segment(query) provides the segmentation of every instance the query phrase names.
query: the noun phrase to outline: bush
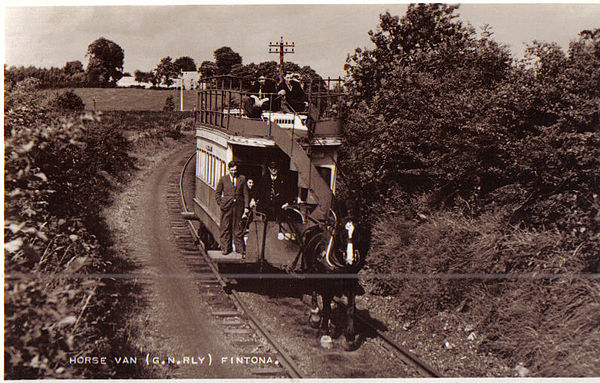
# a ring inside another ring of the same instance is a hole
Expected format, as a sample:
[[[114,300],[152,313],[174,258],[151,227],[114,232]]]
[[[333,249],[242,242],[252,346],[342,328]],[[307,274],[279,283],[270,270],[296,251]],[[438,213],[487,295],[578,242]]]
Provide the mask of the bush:
[[[85,105],[83,101],[73,90],[70,90],[56,95],[53,101],[50,103],[60,110],[71,111],[81,111],[85,109]]]
[[[166,98],[164,108],[163,106],[163,111],[175,111],[175,105],[173,97],[171,95]]]

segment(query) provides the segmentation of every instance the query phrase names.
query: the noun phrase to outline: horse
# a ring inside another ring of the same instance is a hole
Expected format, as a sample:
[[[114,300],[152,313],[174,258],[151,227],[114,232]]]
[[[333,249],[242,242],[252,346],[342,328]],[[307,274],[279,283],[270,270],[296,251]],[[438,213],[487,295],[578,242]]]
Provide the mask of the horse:
[[[346,220],[344,224],[340,224],[335,213],[331,210],[332,219],[330,224],[318,224],[312,225],[305,229],[300,239],[301,272],[310,277],[306,279],[311,296],[312,307],[310,311],[309,320],[310,327],[319,329],[318,334],[324,346],[331,341],[331,337],[337,335],[332,318],[332,304],[334,296],[345,296],[347,300],[345,315],[343,347],[348,351],[356,349],[360,344],[360,336],[356,332],[354,323],[355,305],[355,298],[359,286],[356,274],[362,266],[362,257],[356,242],[356,226],[352,220]],[[319,295],[323,306],[319,306]]]

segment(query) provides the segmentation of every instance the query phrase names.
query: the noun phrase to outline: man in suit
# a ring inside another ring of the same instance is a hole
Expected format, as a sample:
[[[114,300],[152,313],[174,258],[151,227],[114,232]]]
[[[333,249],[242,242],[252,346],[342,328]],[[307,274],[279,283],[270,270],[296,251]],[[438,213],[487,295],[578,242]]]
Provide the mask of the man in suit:
[[[244,254],[244,246],[242,228],[240,224],[243,215],[247,215],[249,211],[248,207],[249,203],[249,195],[245,177],[238,174],[238,165],[232,160],[228,165],[228,174],[221,177],[217,184],[216,191],[216,201],[221,210],[220,228],[221,232],[220,239],[221,248],[224,255],[229,254],[232,250],[232,238],[237,253]]]
[[[283,82],[278,85],[278,94],[285,97],[285,102],[283,108],[284,112],[297,113],[306,111],[308,104],[306,95],[301,85],[300,75],[297,73],[287,73]]]
[[[258,184],[256,193],[257,201],[257,210],[265,214],[266,214],[268,220],[277,220],[279,223],[282,206],[289,202],[291,198],[291,193],[289,185],[283,177],[279,173],[279,166],[277,162],[271,161],[268,166],[269,173],[264,176]]]

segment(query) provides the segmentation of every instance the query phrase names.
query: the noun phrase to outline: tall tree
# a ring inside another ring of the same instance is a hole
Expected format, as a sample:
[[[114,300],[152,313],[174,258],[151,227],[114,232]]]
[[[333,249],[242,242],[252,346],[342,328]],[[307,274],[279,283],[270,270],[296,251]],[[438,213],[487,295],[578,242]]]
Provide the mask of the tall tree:
[[[224,46],[214,51],[215,63],[218,68],[219,74],[229,74],[233,66],[237,64],[242,64],[242,58],[239,54],[235,52],[229,47]]]
[[[176,59],[173,63],[177,71],[177,72],[184,71],[196,71],[197,69],[196,65],[194,61],[191,57],[185,56]]]
[[[123,77],[123,71],[124,51],[119,45],[102,37],[89,44],[86,55],[89,59],[86,71],[88,77],[88,81],[91,86],[114,86],[119,79]]]
[[[165,84],[163,85],[170,86],[173,82],[173,78],[176,78],[178,75],[178,71],[172,60],[170,56],[161,59],[160,63],[158,65],[155,70],[155,73],[160,83]]]
[[[375,47],[369,50],[357,50],[347,60],[346,69],[350,80],[347,84],[351,94],[351,114],[347,127],[343,166],[352,180],[348,184],[360,185],[360,190],[355,190],[355,196],[367,204],[384,201],[394,198],[407,198],[411,193],[431,191],[439,203],[448,203],[450,198],[469,193],[482,187],[493,189],[499,186],[500,178],[496,172],[502,157],[502,147],[492,144],[506,139],[506,132],[502,125],[489,119],[490,101],[495,88],[510,74],[512,60],[507,48],[496,43],[487,29],[480,38],[473,28],[462,24],[455,13],[458,7],[441,4],[409,5],[405,16],[401,18],[386,13],[381,15],[379,29],[368,32]]]

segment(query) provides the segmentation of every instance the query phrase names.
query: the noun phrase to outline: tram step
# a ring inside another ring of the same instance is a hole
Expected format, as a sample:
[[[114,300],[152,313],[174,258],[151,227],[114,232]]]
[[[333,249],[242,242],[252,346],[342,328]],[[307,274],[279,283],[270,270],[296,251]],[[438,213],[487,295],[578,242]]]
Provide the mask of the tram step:
[[[226,255],[222,254],[222,252],[218,250],[209,250],[208,253],[209,257],[214,260],[221,263],[230,262],[240,262],[244,260],[244,259],[241,254],[236,252],[232,252]]]

